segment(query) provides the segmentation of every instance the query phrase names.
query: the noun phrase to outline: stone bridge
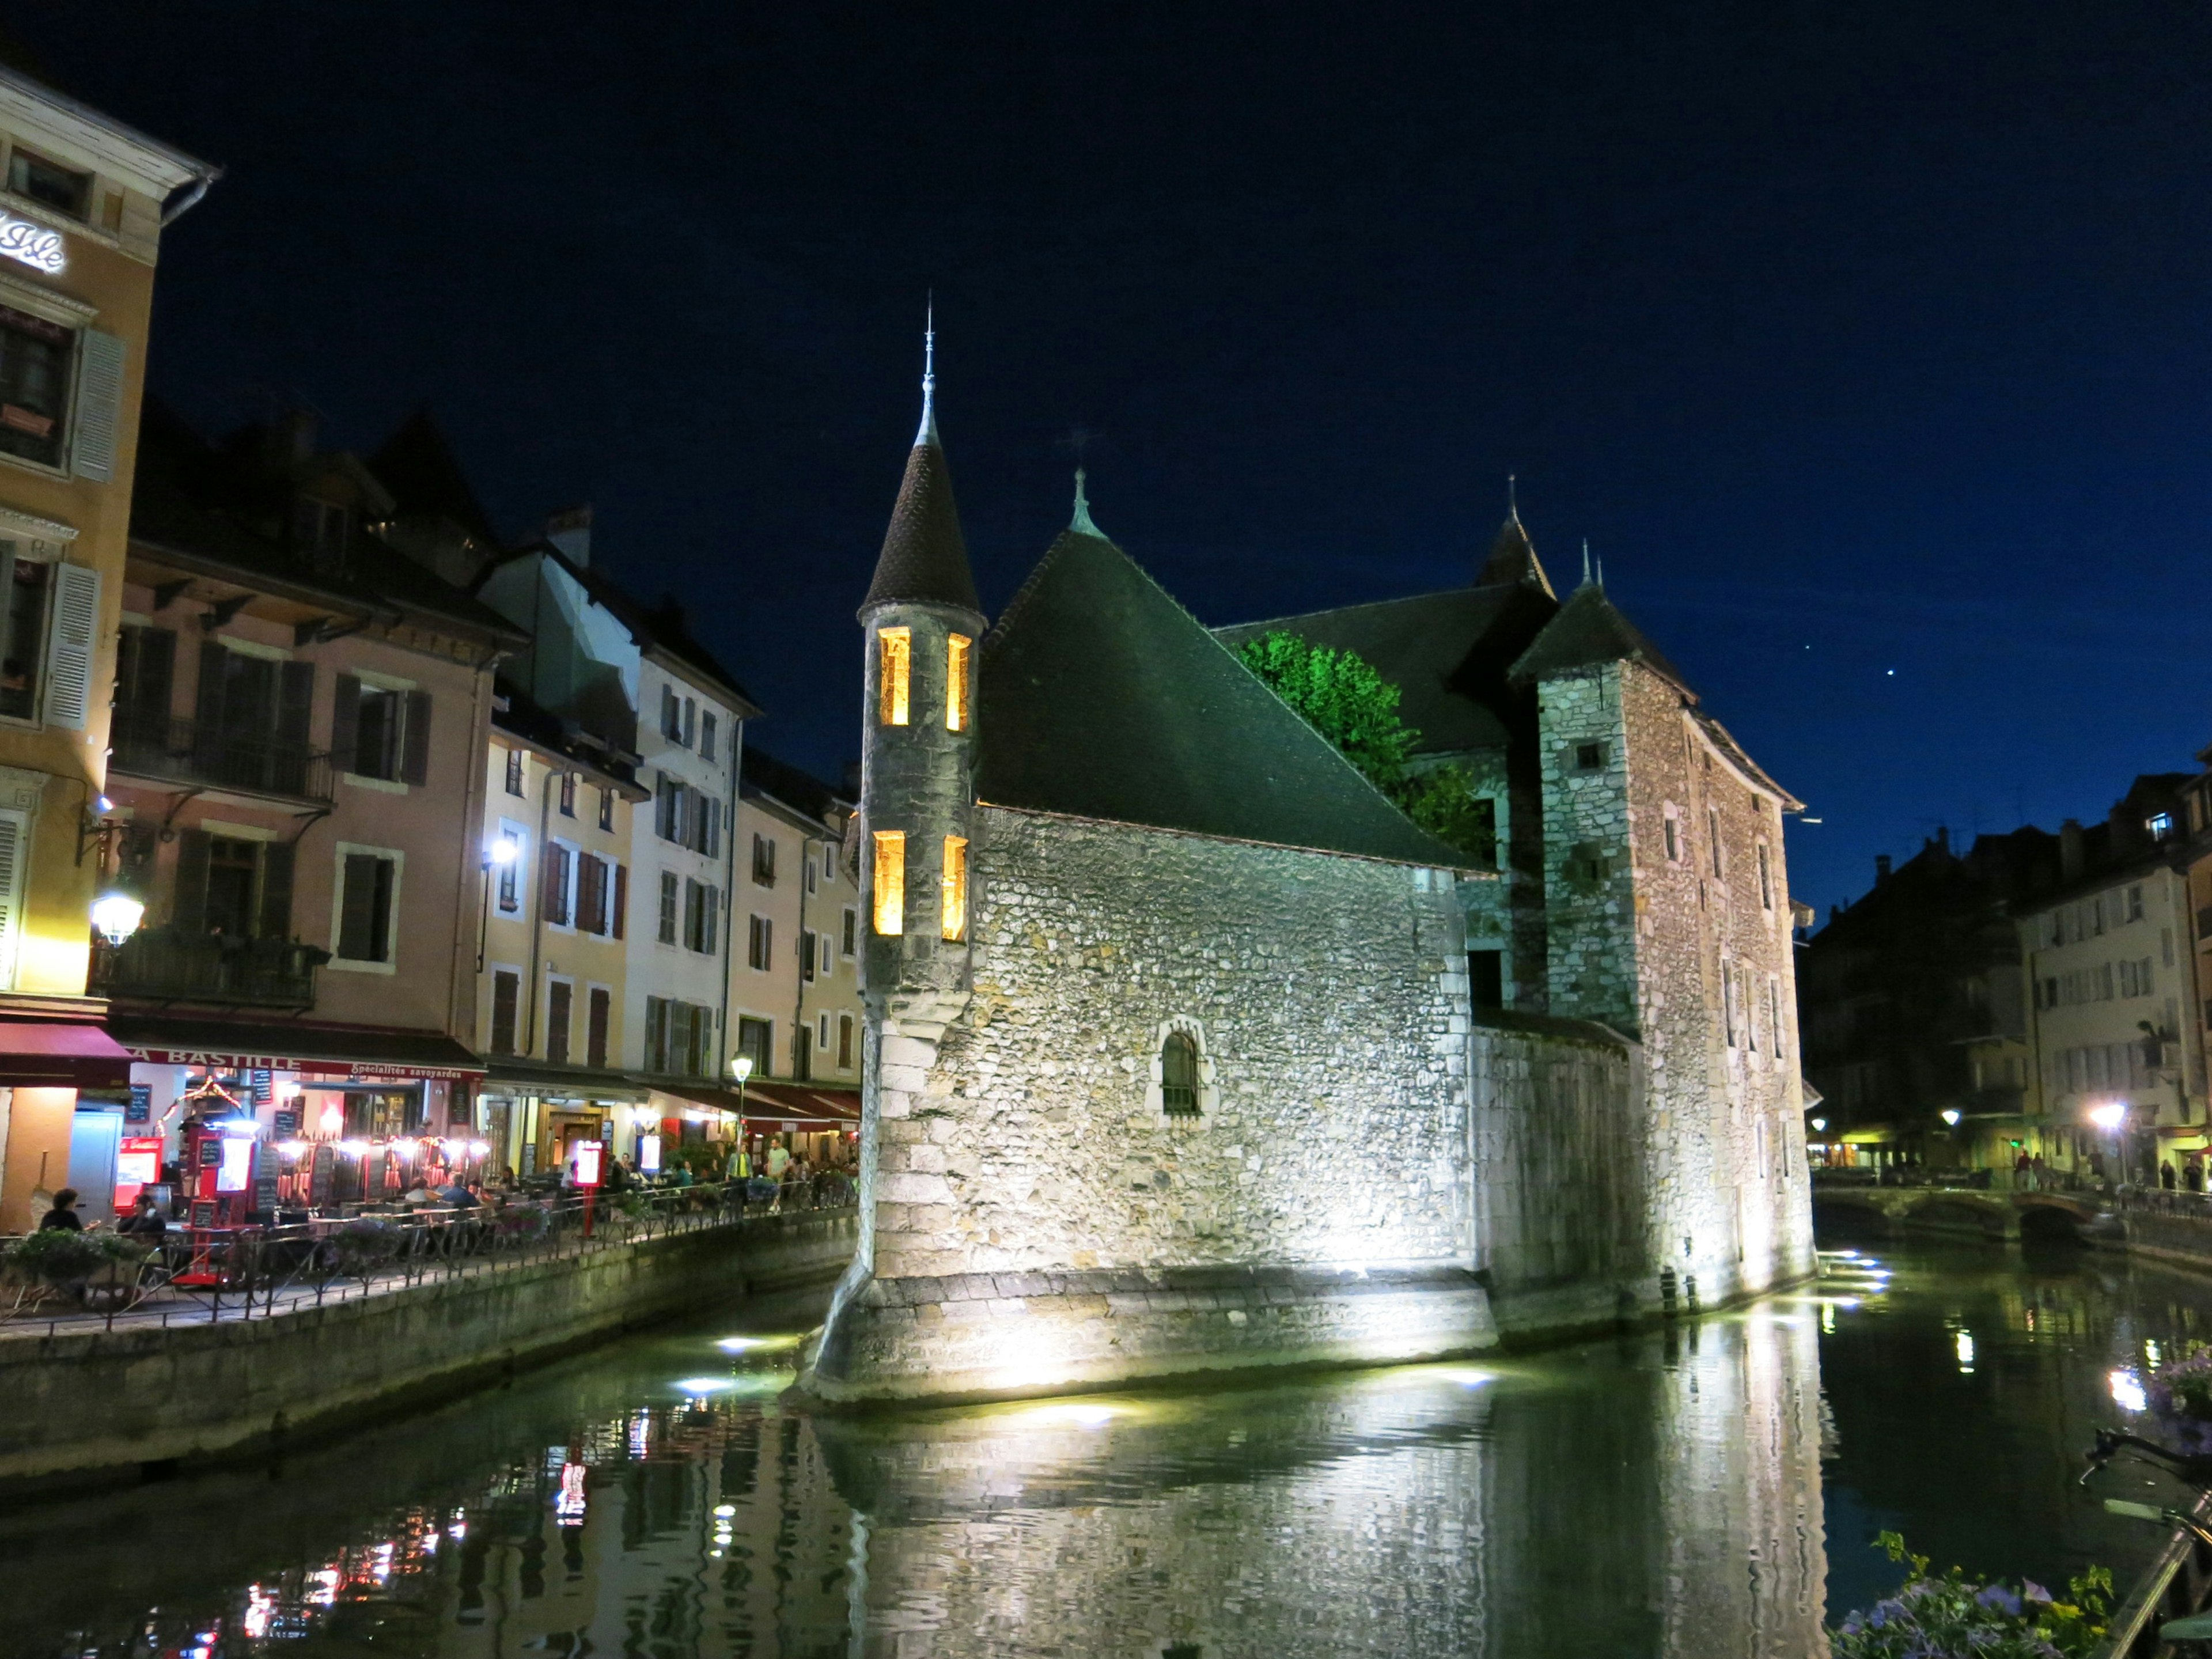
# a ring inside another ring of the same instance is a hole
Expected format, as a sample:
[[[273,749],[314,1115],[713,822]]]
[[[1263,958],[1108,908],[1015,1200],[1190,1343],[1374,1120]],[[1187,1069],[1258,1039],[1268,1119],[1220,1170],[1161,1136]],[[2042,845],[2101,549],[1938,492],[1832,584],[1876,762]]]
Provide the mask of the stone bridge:
[[[1885,1232],[1905,1229],[1976,1232],[1992,1238],[2015,1239],[2026,1237],[2079,1237],[2108,1221],[2111,1212],[2093,1196],[2057,1191],[1998,1191],[1979,1188],[1932,1187],[1881,1187],[1826,1182],[1814,1180],[1811,1200],[1817,1228],[1826,1224],[1874,1224]]]

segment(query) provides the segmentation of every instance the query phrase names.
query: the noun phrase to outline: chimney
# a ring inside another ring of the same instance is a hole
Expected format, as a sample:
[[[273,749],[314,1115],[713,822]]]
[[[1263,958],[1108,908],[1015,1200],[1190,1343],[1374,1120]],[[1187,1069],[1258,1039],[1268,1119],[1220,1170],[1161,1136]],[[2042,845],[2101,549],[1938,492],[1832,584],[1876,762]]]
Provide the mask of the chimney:
[[[2083,872],[2085,863],[2085,847],[2082,827],[2077,820],[2069,818],[2063,823],[2060,833],[2060,858],[2062,878],[2068,883],[2078,879]]]
[[[1892,859],[1890,854],[1877,854],[1875,860],[1875,885],[1880,886],[1890,878],[1892,872]]]
[[[593,508],[585,503],[555,514],[548,517],[544,528],[544,538],[580,568],[589,568]]]

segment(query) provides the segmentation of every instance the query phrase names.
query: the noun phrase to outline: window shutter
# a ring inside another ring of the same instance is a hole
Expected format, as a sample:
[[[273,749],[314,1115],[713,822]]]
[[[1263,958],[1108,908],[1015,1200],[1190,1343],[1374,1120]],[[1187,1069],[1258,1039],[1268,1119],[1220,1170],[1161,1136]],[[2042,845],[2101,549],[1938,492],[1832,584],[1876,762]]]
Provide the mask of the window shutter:
[[[409,691],[405,700],[404,750],[400,773],[401,781],[413,785],[427,784],[432,715],[432,696],[425,690]]]
[[[646,1004],[645,1058],[646,1069],[653,1072],[665,1072],[665,1058],[666,1043],[666,1002],[661,998],[648,996]]]
[[[356,769],[362,682],[353,675],[341,674],[337,678],[331,739],[333,763],[340,770],[350,772]]]
[[[197,936],[205,932],[205,913],[211,837],[204,831],[191,828],[179,832],[177,868],[171,921],[175,931],[187,937]]]
[[[568,850],[555,843],[547,847],[544,859],[544,879],[543,908],[544,921],[555,925],[564,925],[569,921],[567,906]]]
[[[72,469],[76,476],[106,483],[114,479],[121,429],[120,413],[124,386],[126,347],[119,337],[88,328],[80,332],[74,434],[71,454]]]
[[[587,1036],[586,1062],[594,1066],[603,1067],[607,1065],[609,1030],[611,1019],[611,994],[605,989],[594,988],[588,992]]]
[[[275,732],[279,741],[289,745],[306,746],[309,738],[315,666],[311,661],[289,661],[280,665],[279,703]]]
[[[622,939],[625,933],[627,896],[627,867],[616,863],[612,867],[612,914],[610,932],[611,937],[617,940]]]
[[[380,860],[369,854],[349,854],[343,863],[340,930],[335,954],[350,960],[377,960],[374,946],[377,877]]]
[[[97,632],[101,580],[100,572],[90,567],[64,562],[53,566],[56,586],[48,648],[46,718],[47,724],[80,731],[87,726],[92,688],[94,647]]]
[[[581,854],[578,887],[578,925],[583,931],[602,935],[607,931],[606,923],[605,865],[597,855]]]
[[[261,850],[262,887],[258,931],[261,937],[281,939],[290,938],[295,848],[286,842],[265,843]]]
[[[21,928],[22,896],[22,869],[26,821],[21,814],[0,812],[0,985],[14,986]]]
[[[166,629],[140,628],[125,630],[135,642],[133,672],[127,695],[127,706],[144,720],[165,724],[170,712],[177,634]]]
[[[12,600],[17,544],[12,540],[0,541],[0,659],[12,654]]]

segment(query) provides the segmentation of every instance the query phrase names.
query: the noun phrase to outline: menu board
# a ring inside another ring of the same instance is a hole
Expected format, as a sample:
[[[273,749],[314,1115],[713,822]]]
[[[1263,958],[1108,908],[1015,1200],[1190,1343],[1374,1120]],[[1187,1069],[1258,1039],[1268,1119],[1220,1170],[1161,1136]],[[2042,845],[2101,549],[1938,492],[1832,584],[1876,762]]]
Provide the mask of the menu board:
[[[161,1137],[123,1137],[117,1158],[113,1206],[119,1216],[131,1211],[143,1188],[159,1182],[163,1142]]]
[[[129,1086],[129,1097],[125,1112],[125,1124],[143,1124],[151,1121],[151,1085],[133,1084]]]
[[[281,1140],[296,1138],[301,1128],[301,1115],[297,1109],[276,1110],[272,1117],[272,1133],[275,1138]]]
[[[337,1156],[335,1147],[324,1143],[314,1148],[309,1186],[309,1201],[314,1207],[322,1208],[330,1206]]]

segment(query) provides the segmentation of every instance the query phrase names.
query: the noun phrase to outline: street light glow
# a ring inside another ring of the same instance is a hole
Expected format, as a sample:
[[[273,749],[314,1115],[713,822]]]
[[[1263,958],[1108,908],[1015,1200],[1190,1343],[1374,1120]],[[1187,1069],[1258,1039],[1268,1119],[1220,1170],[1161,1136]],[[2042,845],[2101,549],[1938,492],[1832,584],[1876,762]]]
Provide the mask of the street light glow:
[[[2090,1109],[2087,1115],[2094,1126],[2108,1132],[2118,1129],[2124,1118],[2127,1109],[2124,1102],[2106,1102]]]
[[[1941,1119],[1947,1126],[1955,1127],[1961,1119],[1961,1113],[1957,1109],[1946,1109],[1940,1115]]]

